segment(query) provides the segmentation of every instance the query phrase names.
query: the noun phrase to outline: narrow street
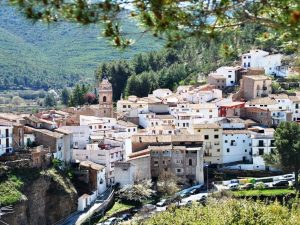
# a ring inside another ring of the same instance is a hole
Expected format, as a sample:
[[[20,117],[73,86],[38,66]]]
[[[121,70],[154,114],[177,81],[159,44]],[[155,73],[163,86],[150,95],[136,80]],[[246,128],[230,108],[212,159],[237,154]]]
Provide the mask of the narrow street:
[[[79,225],[83,223],[89,219],[94,213],[98,212],[103,209],[104,210],[108,202],[109,201],[110,201],[114,194],[113,190],[111,189],[109,189],[100,196],[102,197],[98,197],[94,203],[87,209],[85,211],[81,212],[78,211],[67,218],[63,221],[59,223],[56,224],[58,225]]]

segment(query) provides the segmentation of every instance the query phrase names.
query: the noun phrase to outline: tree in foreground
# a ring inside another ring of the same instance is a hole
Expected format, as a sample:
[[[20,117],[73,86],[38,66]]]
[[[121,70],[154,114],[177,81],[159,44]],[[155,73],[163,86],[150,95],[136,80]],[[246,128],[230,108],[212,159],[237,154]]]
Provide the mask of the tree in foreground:
[[[170,172],[163,171],[160,175],[159,174],[157,185],[158,192],[165,196],[171,196],[175,194],[179,189],[177,183],[179,180],[177,176]]]
[[[154,193],[155,192],[151,189],[152,187],[152,182],[149,180],[141,180],[143,181],[138,181],[132,185],[128,185],[124,187],[120,190],[117,193],[120,198],[127,201],[142,202],[142,201],[150,198]]]
[[[207,35],[213,37],[228,29],[234,30],[238,27],[248,24],[261,24],[270,30],[263,35],[264,38],[273,40],[280,39],[284,40],[286,44],[296,49],[298,48],[300,35],[300,2],[293,0],[257,0],[253,1],[245,0],[221,0],[217,1],[199,0],[174,1],[160,0],[137,0],[133,1],[123,0],[119,0],[91,1],[85,0],[63,1],[59,0],[55,1],[25,0],[8,0],[12,5],[16,5],[29,18],[35,20],[42,20],[47,22],[66,21],[76,22],[85,25],[95,23],[103,23],[103,35],[111,39],[116,46],[121,46],[125,47],[133,43],[126,37],[127,33],[121,27],[122,21],[124,16],[137,18],[138,22],[142,24],[145,28],[141,35],[145,32],[152,32],[154,36],[158,36],[165,39],[170,43],[193,36],[196,37]],[[120,13],[126,8],[131,13]]]
[[[278,127],[275,132],[275,144],[276,148],[274,153],[269,154],[265,156],[266,163],[282,169],[283,171],[290,172],[294,172],[295,176],[295,187],[298,192],[299,190],[299,183],[298,178],[300,167],[300,125],[295,122],[282,122]]]
[[[198,225],[233,225],[242,224],[279,225],[300,225],[300,208],[296,203],[294,207],[290,208],[281,205],[277,202],[268,204],[258,201],[256,202],[248,200],[226,199],[221,200],[209,199],[207,205],[205,206],[194,204],[190,207],[184,207],[168,209],[167,211],[155,214],[155,215],[148,219],[143,221],[139,221],[135,224],[144,225]]]

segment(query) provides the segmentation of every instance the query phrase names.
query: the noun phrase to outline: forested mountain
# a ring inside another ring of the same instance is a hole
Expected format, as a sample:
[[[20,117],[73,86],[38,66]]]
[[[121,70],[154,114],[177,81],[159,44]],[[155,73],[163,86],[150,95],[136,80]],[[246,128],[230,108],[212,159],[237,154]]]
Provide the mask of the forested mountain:
[[[140,34],[134,34],[139,30],[135,22],[130,20],[126,21],[123,29],[127,31],[132,39],[139,39],[136,43],[125,50],[121,50],[113,47],[106,39],[101,38],[101,28],[97,25],[81,26],[77,24],[65,23],[53,23],[49,25],[39,22],[33,24],[31,21],[26,19],[14,8],[3,5],[5,3],[0,3],[0,89],[17,89],[28,88],[37,89],[42,88],[46,89],[50,88],[61,88],[65,86],[71,86],[80,81],[90,82],[94,80],[94,76],[95,70],[100,62],[105,62],[117,59],[129,59],[137,53],[158,49],[162,46],[162,41],[156,39],[149,34],[145,34],[142,38],[139,38]]]
[[[196,84],[199,75],[204,77],[210,72],[221,66],[230,66],[234,64],[234,61],[238,62],[240,55],[251,48],[256,47],[269,51],[277,50],[271,46],[276,46],[278,51],[289,51],[285,49],[280,49],[281,43],[271,43],[263,40],[263,36],[266,29],[258,25],[248,25],[234,31],[224,31],[222,36],[202,36],[198,38],[194,38],[178,42],[171,48],[165,48],[159,51],[155,51],[136,55],[132,60],[120,60],[101,64],[98,69],[95,77],[99,79],[104,76],[107,76],[113,85],[114,93],[114,100],[120,99],[121,93],[126,96],[131,95],[136,95],[140,97],[146,96],[157,88],[168,88],[172,90],[181,84]]]

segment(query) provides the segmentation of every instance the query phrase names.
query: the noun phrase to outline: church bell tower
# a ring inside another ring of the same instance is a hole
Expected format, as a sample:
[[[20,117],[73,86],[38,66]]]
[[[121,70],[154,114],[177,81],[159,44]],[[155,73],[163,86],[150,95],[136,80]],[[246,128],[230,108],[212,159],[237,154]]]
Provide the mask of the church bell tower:
[[[105,76],[102,80],[102,81],[99,86],[99,116],[102,117],[113,117],[113,95],[112,86],[111,84]]]

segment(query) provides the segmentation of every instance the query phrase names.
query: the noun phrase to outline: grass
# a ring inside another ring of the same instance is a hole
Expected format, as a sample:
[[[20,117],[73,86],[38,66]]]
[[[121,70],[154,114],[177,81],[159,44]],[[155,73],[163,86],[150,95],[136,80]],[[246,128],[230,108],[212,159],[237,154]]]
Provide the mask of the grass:
[[[64,179],[63,175],[53,168],[44,171],[34,168],[27,168],[29,169],[24,169],[12,170],[8,171],[7,174],[0,179],[0,205],[13,205],[20,201],[24,196],[22,192],[24,186],[28,184],[30,185],[34,180],[38,179],[41,175],[50,177],[57,183],[67,192],[75,191],[71,183]]]
[[[244,190],[236,191],[232,192],[235,197],[244,197],[261,196],[267,196],[269,197],[274,196],[278,196],[282,195],[291,194],[295,193],[295,191],[290,189],[265,189],[261,190]]]
[[[11,205],[16,203],[21,199],[22,195],[21,191],[20,191],[24,184],[24,183],[21,179],[16,176],[12,175],[13,176],[9,176],[5,181],[0,181],[0,205]]]
[[[106,220],[110,217],[118,213],[129,210],[130,209],[132,209],[136,207],[135,205],[127,204],[128,203],[115,202],[115,203],[112,208],[108,211],[107,211],[105,215],[99,222],[102,222]]]

